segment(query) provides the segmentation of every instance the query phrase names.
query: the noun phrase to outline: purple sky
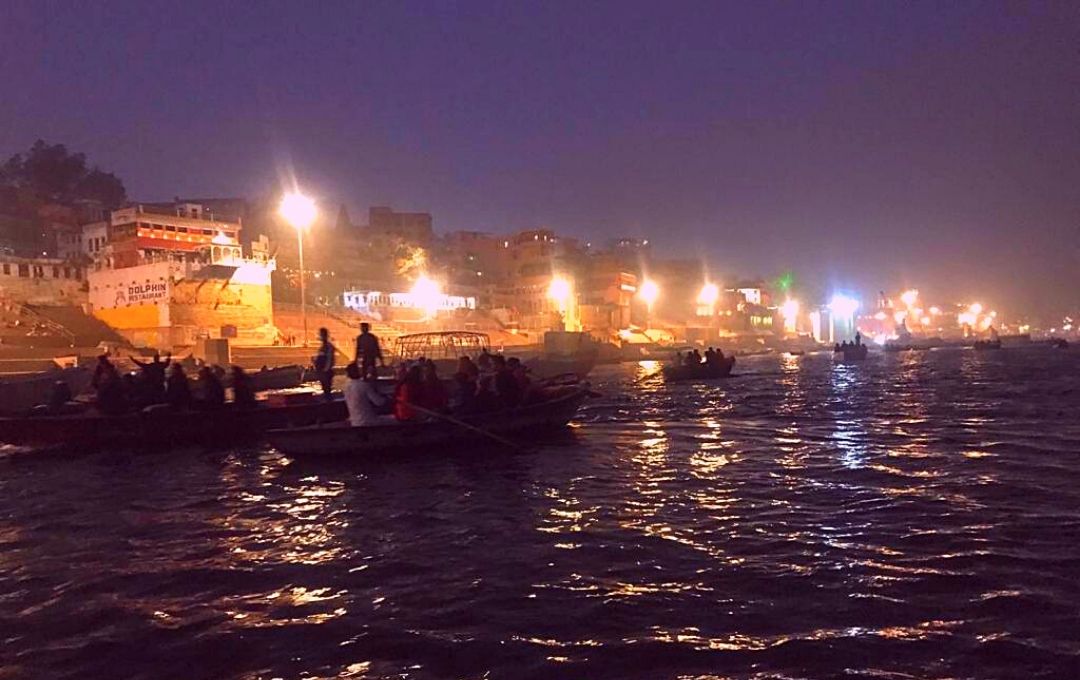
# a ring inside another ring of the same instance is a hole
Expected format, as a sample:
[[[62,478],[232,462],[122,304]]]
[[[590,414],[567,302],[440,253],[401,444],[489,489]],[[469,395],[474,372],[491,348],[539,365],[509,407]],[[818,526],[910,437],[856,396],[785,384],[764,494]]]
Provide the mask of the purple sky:
[[[670,255],[705,254],[719,273],[774,275],[792,269],[797,280],[871,294],[880,287],[913,286],[948,297],[989,300],[1013,313],[1080,305],[1080,3],[714,2],[290,2],[5,2],[0,11],[0,155],[24,150],[38,137],[67,144],[124,179],[133,198],[148,200],[184,195],[260,195],[290,167],[312,193],[347,203],[357,216],[373,203],[433,212],[438,228],[504,231],[541,225],[595,240],[617,235],[649,235]]]

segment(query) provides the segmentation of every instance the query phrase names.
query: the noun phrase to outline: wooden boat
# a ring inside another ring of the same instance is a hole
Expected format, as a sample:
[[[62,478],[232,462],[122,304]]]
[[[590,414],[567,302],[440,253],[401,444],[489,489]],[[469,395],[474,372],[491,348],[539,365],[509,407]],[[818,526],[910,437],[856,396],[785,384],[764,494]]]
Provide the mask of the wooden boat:
[[[37,448],[57,448],[77,450],[111,447],[136,447],[148,449],[159,449],[182,445],[199,445],[213,448],[240,443],[261,441],[266,430],[342,420],[348,413],[342,400],[327,402],[312,394],[299,397],[291,395],[289,399],[259,400],[254,408],[242,409],[230,403],[220,410],[208,411],[174,411],[163,405],[117,416],[107,416],[92,411],[69,415],[47,415],[0,419],[0,442]]]
[[[975,342],[973,346],[974,349],[979,351],[990,350],[998,350],[1002,348],[1002,343],[1000,339],[996,340],[980,340]]]
[[[294,388],[304,383],[305,371],[303,367],[298,365],[288,365],[279,367],[253,371],[248,373],[254,391],[262,391]],[[231,376],[229,382],[231,383]]]
[[[1068,349],[1069,345],[1068,341],[1063,338],[1055,338],[1050,340],[1051,346],[1058,349]]]
[[[93,373],[85,367],[72,367],[26,375],[8,376],[0,379],[0,413],[22,413],[40,404],[46,403],[57,381],[66,382],[73,396],[83,392],[89,387]]]
[[[737,358],[733,356],[729,356],[715,363],[703,363],[696,365],[673,365],[665,366],[662,370],[666,381],[673,382],[716,379],[729,376]]]
[[[842,346],[838,352],[834,352],[834,356],[838,357],[844,361],[856,361],[865,360],[868,355],[868,346],[864,344],[853,345]]]
[[[519,408],[472,416],[463,416],[460,424],[436,419],[403,423],[386,418],[384,423],[354,428],[346,422],[315,426],[272,430],[267,433],[267,439],[278,450],[295,457],[322,457],[357,458],[387,452],[408,450],[412,451],[433,450],[443,452],[452,447],[488,444],[492,439],[483,432],[502,438],[518,435],[527,436],[530,441],[543,434],[559,430],[567,425],[589,394],[587,385],[581,384],[559,390],[548,400]]]

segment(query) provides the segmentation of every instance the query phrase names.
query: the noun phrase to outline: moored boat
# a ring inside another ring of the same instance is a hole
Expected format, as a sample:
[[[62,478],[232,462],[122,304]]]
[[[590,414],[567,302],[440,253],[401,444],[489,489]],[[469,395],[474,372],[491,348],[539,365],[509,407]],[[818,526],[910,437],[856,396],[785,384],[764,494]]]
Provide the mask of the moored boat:
[[[980,340],[975,342],[972,348],[979,351],[992,350],[998,350],[1002,348],[1002,343],[1000,339],[995,340]]]
[[[0,413],[19,413],[24,412],[39,404],[47,402],[56,382],[61,381],[66,383],[72,395],[79,395],[89,387],[93,373],[85,367],[73,367],[26,375],[6,376],[0,380]]]
[[[666,366],[662,369],[665,380],[672,382],[717,379],[725,377],[730,375],[736,360],[734,356],[730,356],[713,363],[703,363],[695,365],[672,365]]]
[[[453,447],[490,443],[491,439],[526,434],[531,442],[538,436],[565,428],[589,394],[588,385],[580,384],[561,389],[544,401],[516,408],[489,413],[466,416],[457,421],[436,419],[412,422],[398,422],[388,418],[383,423],[355,428],[347,422],[267,431],[267,440],[279,451],[294,457],[336,457],[353,459],[391,451],[435,449],[441,452]]]
[[[288,365],[248,372],[253,391],[263,391],[295,388],[304,383],[305,371],[303,367],[298,365]],[[231,386],[231,377],[226,382],[227,386]]]
[[[78,450],[106,447],[134,447],[159,449],[185,445],[198,445],[213,448],[240,443],[261,441],[266,430],[342,420],[347,416],[345,404],[341,400],[326,402],[312,395],[299,398],[291,396],[288,400],[259,400],[254,408],[242,409],[230,403],[220,410],[175,411],[163,405],[120,415],[110,416],[91,411],[68,415],[46,415],[12,418],[0,418],[0,443],[41,448],[58,448]]]

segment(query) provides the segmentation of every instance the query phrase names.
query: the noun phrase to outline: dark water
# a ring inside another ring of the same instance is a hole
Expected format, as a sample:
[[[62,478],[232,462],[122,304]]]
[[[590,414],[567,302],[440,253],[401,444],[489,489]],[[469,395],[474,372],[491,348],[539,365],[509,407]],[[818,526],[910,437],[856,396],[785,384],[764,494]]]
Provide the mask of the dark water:
[[[665,386],[659,378],[630,384],[653,367],[630,365],[599,370],[595,382],[607,396],[591,403],[565,441],[528,454],[428,455],[336,465],[293,464],[272,451],[89,456],[73,460],[3,460],[0,470],[0,678],[700,678],[985,678],[1080,677],[1080,352],[1034,348],[982,353],[954,351],[873,357],[862,365],[834,365],[829,355],[742,360],[740,376],[710,385]]]

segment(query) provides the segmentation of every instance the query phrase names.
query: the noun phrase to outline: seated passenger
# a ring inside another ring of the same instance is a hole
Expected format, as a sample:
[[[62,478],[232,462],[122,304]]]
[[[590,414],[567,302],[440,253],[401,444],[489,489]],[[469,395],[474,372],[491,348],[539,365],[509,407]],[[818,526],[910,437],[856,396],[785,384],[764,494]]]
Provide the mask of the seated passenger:
[[[377,407],[384,405],[387,399],[377,392],[376,385],[377,378],[374,370],[369,371],[367,375],[362,376],[360,368],[355,362],[350,362],[345,369],[348,380],[344,390],[345,400],[349,415],[350,424],[355,427],[375,424],[378,420]]]
[[[185,372],[181,365],[177,363],[173,363],[170,369],[169,375],[166,384],[165,399],[167,404],[174,409],[182,410],[190,408],[192,401],[192,397],[189,383]]]
[[[504,408],[513,408],[520,404],[522,397],[520,384],[504,358],[500,354],[492,358],[495,369],[494,384],[494,390],[500,404]]]
[[[210,410],[218,410],[224,407],[225,399],[225,392],[224,387],[217,375],[209,366],[205,365],[199,369],[198,375],[201,392],[200,406],[205,409]]]
[[[417,412],[412,406],[420,404],[423,387],[423,380],[420,367],[414,365],[408,369],[404,378],[396,387],[394,401],[394,414],[396,419],[400,421],[409,421],[417,419]]]
[[[500,405],[500,401],[493,388],[493,378],[490,376],[484,376],[479,380],[474,405],[474,412],[479,413],[487,413],[498,410]]]
[[[239,366],[232,366],[233,399],[237,407],[244,409],[253,408],[255,405],[255,394],[249,377],[243,369]]]
[[[427,360],[421,370],[423,383],[419,405],[429,410],[441,412],[447,409],[447,398],[445,389],[437,374],[437,370],[433,361]]]

